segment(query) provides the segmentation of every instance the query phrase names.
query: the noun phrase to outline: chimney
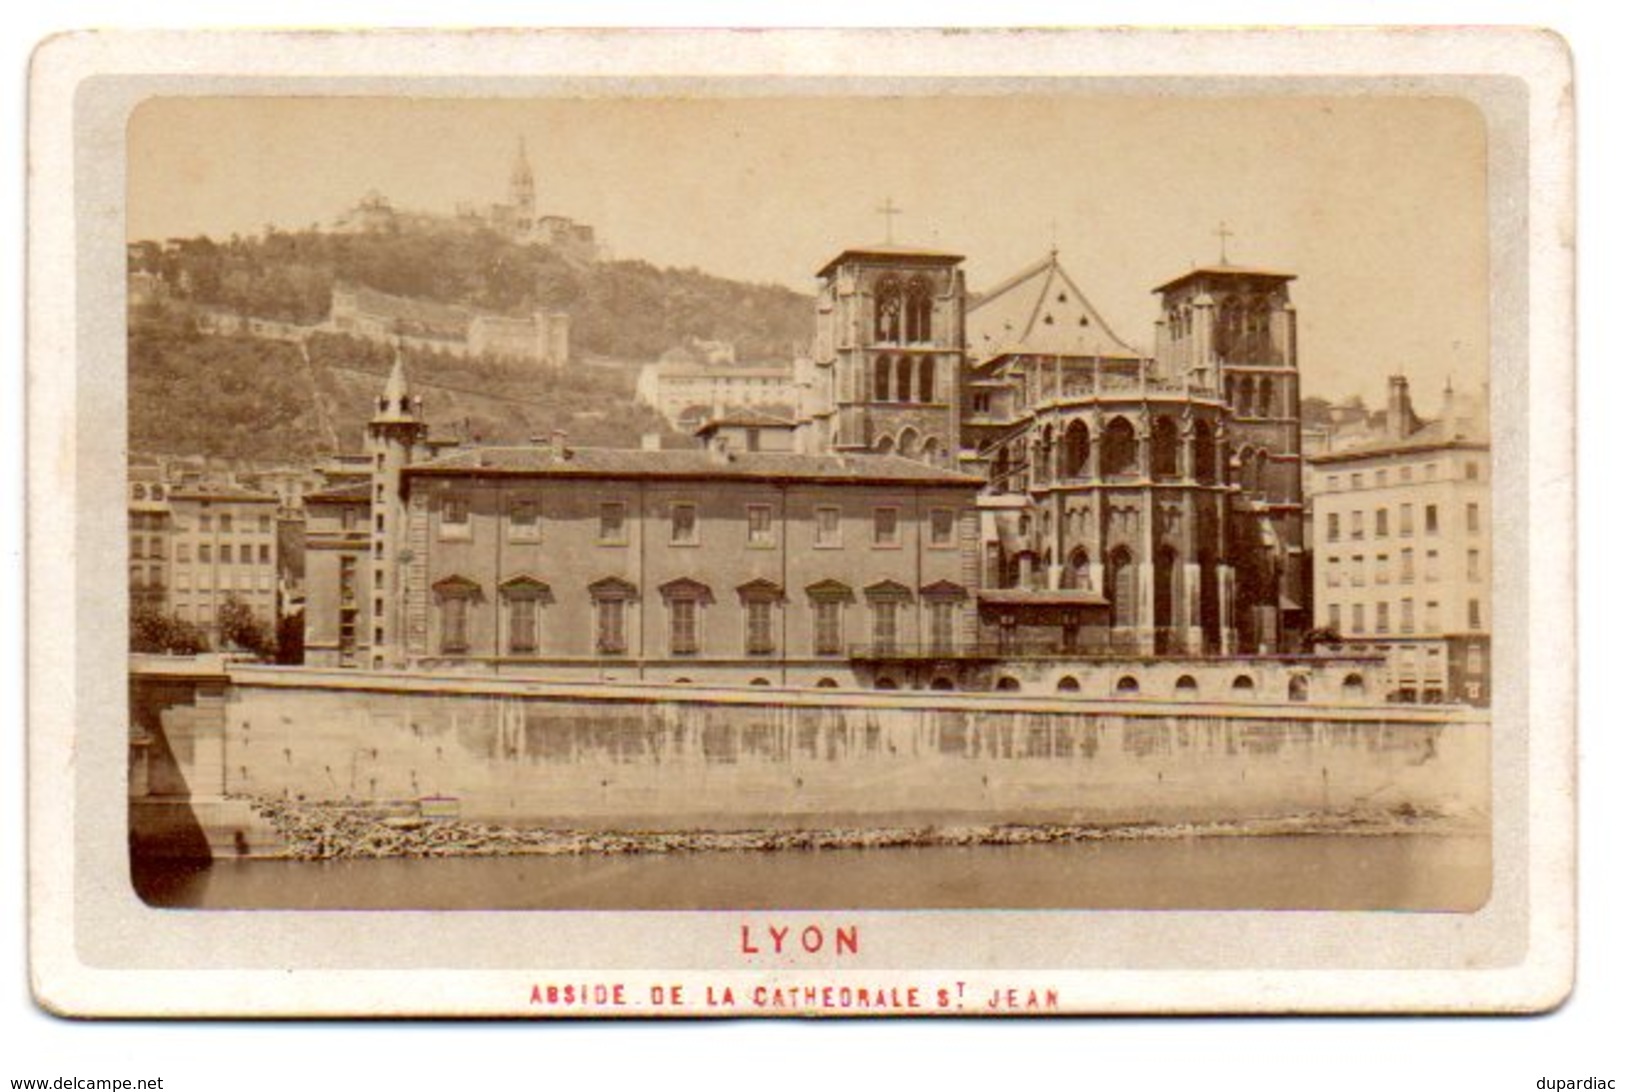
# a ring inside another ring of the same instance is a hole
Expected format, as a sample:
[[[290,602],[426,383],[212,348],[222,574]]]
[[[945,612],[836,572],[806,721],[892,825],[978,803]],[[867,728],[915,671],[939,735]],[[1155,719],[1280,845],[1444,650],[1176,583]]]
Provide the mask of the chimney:
[[[662,448],[661,435],[657,432],[647,432],[642,434],[640,445],[642,451],[660,451]]]
[[[1386,437],[1392,441],[1402,440],[1412,432],[1413,413],[1408,390],[1408,381],[1401,373],[1389,376],[1385,426]]]
[[[564,430],[555,428],[549,434],[549,445],[553,458],[562,461],[568,459],[570,454],[567,444],[567,434]]]

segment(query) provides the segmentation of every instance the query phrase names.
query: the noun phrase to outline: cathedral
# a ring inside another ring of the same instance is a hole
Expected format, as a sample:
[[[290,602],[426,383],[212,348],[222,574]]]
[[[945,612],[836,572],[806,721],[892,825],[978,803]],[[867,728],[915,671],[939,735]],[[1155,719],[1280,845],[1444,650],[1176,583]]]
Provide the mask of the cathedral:
[[[1140,665],[1114,682],[1119,695],[1168,666],[1170,691],[1250,657],[1252,675],[1280,669],[1282,692],[1307,701],[1310,669],[1279,658],[1298,651],[1306,623],[1303,502],[1296,337],[1290,274],[1220,262],[1191,269],[1160,285],[1154,353],[1143,353],[1116,333],[1053,253],[978,296],[968,294],[961,254],[887,243],[846,249],[819,269],[815,345],[798,367],[796,419],[724,420],[700,429],[701,450],[572,449],[561,435],[526,446],[457,448],[433,443],[399,364],[375,410],[366,475],[309,498],[310,610],[306,646],[314,664],[388,669],[535,672],[548,677],[686,683],[934,689],[1079,689],[1090,662]]]
[[[974,473],[983,480],[982,624],[992,643],[1013,653],[1221,655],[1293,652],[1306,625],[1302,475],[1295,317],[1288,289],[1294,275],[1220,262],[1187,271],[1154,289],[1162,300],[1152,356],[1119,338],[1053,253],[974,299],[967,295],[959,254],[887,245],[847,250],[820,270],[816,337],[802,418],[806,450],[889,452]]]

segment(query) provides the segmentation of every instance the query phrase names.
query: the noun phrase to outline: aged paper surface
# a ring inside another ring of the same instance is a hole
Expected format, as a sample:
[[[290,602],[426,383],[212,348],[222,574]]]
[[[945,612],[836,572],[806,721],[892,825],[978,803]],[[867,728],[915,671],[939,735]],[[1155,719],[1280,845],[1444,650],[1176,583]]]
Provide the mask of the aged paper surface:
[[[1248,34],[533,34],[324,39],[289,36],[67,38],[46,49],[36,73],[31,317],[33,605],[75,603],[74,624],[32,633],[33,953],[42,1002],[79,1014],[958,1015],[1007,1012],[1532,1010],[1557,1004],[1569,983],[1572,805],[1567,498],[1531,523],[1530,482],[1566,479],[1571,453],[1528,422],[1570,419],[1567,62],[1536,34]],[[256,665],[248,634],[275,629],[302,604],[301,666]],[[146,615],[169,620],[156,648],[127,651]],[[181,654],[178,622],[234,656]],[[254,619],[228,632],[227,598]]]

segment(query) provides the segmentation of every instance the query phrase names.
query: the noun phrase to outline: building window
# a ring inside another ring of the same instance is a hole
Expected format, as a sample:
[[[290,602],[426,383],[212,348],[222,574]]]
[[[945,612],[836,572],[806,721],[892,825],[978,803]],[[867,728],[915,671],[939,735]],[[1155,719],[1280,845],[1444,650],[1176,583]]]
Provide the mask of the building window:
[[[443,653],[465,653],[468,648],[467,617],[468,599],[463,596],[451,596],[443,599],[441,603],[441,637],[440,648]]]
[[[696,655],[699,651],[698,612],[697,600],[685,597],[671,599],[668,603],[670,630],[670,650],[673,655]]]
[[[536,651],[536,599],[528,595],[508,600],[508,651],[516,655],[521,655]]]
[[[258,548],[258,560],[260,564],[266,565],[271,563],[271,556],[269,544],[260,544]]]
[[[1365,586],[1364,555],[1353,555],[1351,559],[1350,576],[1350,585],[1357,587]]]
[[[1476,533],[1480,531],[1479,506],[1476,502],[1468,502],[1465,510],[1466,528],[1469,533]]]
[[[626,652],[625,601],[620,599],[604,599],[597,602],[597,652],[605,654],[621,654]]]
[[[1437,582],[1439,578],[1439,554],[1437,550],[1429,549],[1425,556],[1424,579],[1428,582]]]
[[[899,509],[895,507],[876,507],[873,513],[873,544],[879,547],[895,547],[900,545]]]
[[[341,529],[346,532],[353,531],[357,525],[358,515],[358,510],[354,508],[346,506],[341,509]]]
[[[1379,470],[1375,472],[1375,483],[1378,488],[1382,488],[1388,486],[1388,474],[1386,470]]]
[[[1466,460],[1464,466],[1465,479],[1469,481],[1476,481],[1479,477],[1479,464],[1474,460]]]
[[[1401,483],[1408,483],[1412,481],[1413,473],[1411,466],[1404,466],[1400,468],[1399,475]]]
[[[1325,574],[1327,587],[1337,587],[1342,585],[1342,574],[1339,566],[1340,560],[1337,556],[1327,557],[1327,562]]]
[[[212,552],[210,544],[200,544],[198,551],[198,559],[201,564],[212,564]]]
[[[1375,512],[1375,533],[1376,537],[1387,537],[1388,533],[1388,510],[1385,508],[1378,508]]]
[[[950,547],[954,545],[955,514],[954,510],[945,508],[935,508],[930,510],[930,544],[935,547]]]
[[[375,514],[375,532],[382,534],[385,529],[385,518],[384,513],[380,512]]]
[[[198,525],[200,531],[209,532],[213,530],[213,519],[211,514],[207,513],[202,513],[199,517],[199,521]]]
[[[598,540],[600,544],[623,545],[627,543],[626,514],[626,506],[624,502],[610,501],[600,503]]]
[[[1385,601],[1376,603],[1376,633],[1385,634],[1389,632],[1389,604]]]
[[[1334,603],[1328,604],[1326,619],[1328,628],[1335,633],[1340,633],[1341,629],[1341,613],[1340,604]]]
[[[1414,550],[1408,547],[1401,550],[1400,557],[1400,582],[1404,584],[1410,584],[1414,582]]]
[[[746,652],[750,655],[770,655],[774,651],[773,628],[773,601],[763,598],[754,598],[746,601],[745,605],[746,617]]]
[[[1476,598],[1467,600],[1468,628],[1475,630],[1482,628],[1482,621],[1480,601]]]
[[[699,541],[697,514],[697,507],[694,503],[680,502],[672,505],[671,514],[670,541],[672,545],[697,545]]]
[[[1363,474],[1358,472],[1351,475],[1351,488],[1354,490],[1362,490],[1364,483]]]
[[[928,604],[929,639],[932,650],[936,652],[947,652],[953,649],[955,642],[955,623],[959,608],[954,602],[944,599],[936,599]]]
[[[233,516],[229,513],[221,513],[219,519],[219,530],[224,533],[230,533],[233,529]]]
[[[1339,490],[1340,486],[1340,476],[1335,474],[1328,475],[1326,492],[1335,492]]]
[[[1482,579],[1481,566],[1481,555],[1479,549],[1468,549],[1466,557],[1467,580],[1477,582]]]
[[[1467,673],[1477,675],[1483,673],[1484,667],[1483,649],[1477,645],[1467,647],[1465,662],[1465,669]]]
[[[258,518],[258,529],[260,533],[269,533],[271,530],[271,517],[268,515],[260,515]]]
[[[510,542],[538,542],[541,537],[541,524],[539,506],[536,501],[529,499],[517,499],[509,502],[508,511],[508,538]]]
[[[1427,534],[1437,534],[1439,530],[1438,511],[1437,505],[1429,504],[1424,508],[1424,529]]]
[[[770,547],[774,545],[774,536],[771,506],[759,504],[746,505],[747,545],[753,547]]]
[[[1399,511],[1399,536],[1404,537],[1411,537],[1414,532],[1414,507],[1411,503],[1401,504]]]
[[[1354,540],[1362,540],[1364,537],[1364,510],[1355,510],[1350,515],[1350,538]]]
[[[1424,606],[1423,627],[1426,632],[1433,633],[1440,632],[1440,604],[1436,601],[1427,601]]]
[[[872,600],[870,604],[872,629],[871,638],[877,651],[883,653],[897,648],[898,636],[898,601],[890,599]]]
[[[440,508],[440,538],[444,540],[454,540],[469,539],[471,535],[470,505],[466,497],[443,497]]]
[[[842,604],[839,600],[820,600],[813,604],[815,629],[815,653],[819,655],[839,655],[842,651],[843,642],[842,625]]]
[[[1328,514],[1326,527],[1327,531],[1327,542],[1336,542],[1340,540],[1340,515],[1334,512]]]
[[[841,511],[838,507],[824,506],[815,509],[815,535],[814,546],[824,548],[832,548],[841,546]]]
[[[1356,603],[1351,606],[1352,617],[1351,620],[1351,632],[1355,634],[1363,634],[1365,631],[1364,604],[1360,603]]]
[[[188,542],[182,541],[176,543],[175,560],[180,563],[190,563],[191,559],[191,547]]]
[[[1415,620],[1414,601],[1409,598],[1405,598],[1400,601],[1400,632],[1404,634],[1415,633]]]
[[[1386,584],[1390,583],[1389,562],[1389,554],[1378,554],[1375,559],[1375,583],[1380,584]]]

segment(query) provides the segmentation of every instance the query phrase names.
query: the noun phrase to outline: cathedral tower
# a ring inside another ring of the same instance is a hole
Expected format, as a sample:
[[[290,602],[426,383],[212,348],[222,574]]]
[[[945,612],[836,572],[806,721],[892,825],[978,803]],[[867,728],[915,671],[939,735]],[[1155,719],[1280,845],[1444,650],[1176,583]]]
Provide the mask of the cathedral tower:
[[[422,452],[428,429],[423,420],[422,399],[410,396],[404,362],[398,353],[367,430],[367,447],[371,469],[372,551],[370,561],[370,587],[373,600],[372,667],[389,668],[404,666],[404,622],[407,510],[403,479],[406,467]]]
[[[1230,484],[1238,493],[1231,529],[1237,573],[1238,637],[1242,652],[1288,652],[1293,632],[1305,626],[1302,462],[1296,317],[1287,287],[1295,275],[1220,262],[1196,268],[1155,289],[1163,299],[1158,328],[1158,360],[1166,374],[1219,390],[1228,410],[1225,432]]]
[[[960,380],[965,358],[965,290],[960,255],[889,244],[845,250],[819,271],[817,327],[804,449],[894,453],[944,466],[955,466],[960,442]]]

